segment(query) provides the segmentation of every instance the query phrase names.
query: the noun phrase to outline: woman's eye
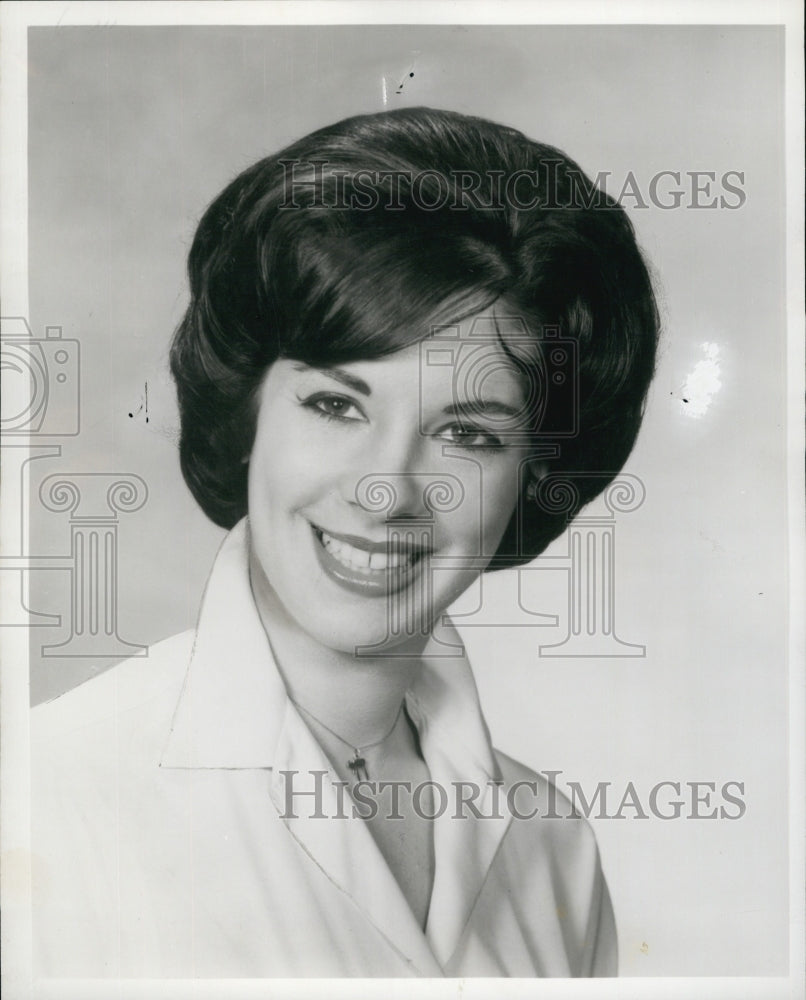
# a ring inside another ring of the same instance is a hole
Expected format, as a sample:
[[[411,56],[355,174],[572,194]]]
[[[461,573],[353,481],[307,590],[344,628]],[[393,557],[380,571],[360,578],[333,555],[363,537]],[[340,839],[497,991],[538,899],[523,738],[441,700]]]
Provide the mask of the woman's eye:
[[[456,424],[445,429],[440,435],[450,443],[462,447],[477,449],[497,450],[502,447],[502,442],[492,433],[479,427]]]
[[[355,403],[346,397],[330,394],[318,394],[303,401],[303,405],[326,418],[347,421],[355,421],[363,419],[363,415]]]

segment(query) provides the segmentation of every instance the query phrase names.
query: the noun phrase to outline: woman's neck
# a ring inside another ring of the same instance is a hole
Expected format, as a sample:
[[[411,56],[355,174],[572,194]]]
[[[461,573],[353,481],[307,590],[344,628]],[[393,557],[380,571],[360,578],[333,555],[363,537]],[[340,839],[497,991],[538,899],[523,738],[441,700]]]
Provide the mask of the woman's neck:
[[[421,668],[425,638],[419,637],[416,643],[395,647],[394,655],[358,657],[351,651],[336,650],[325,646],[301,629],[284,608],[259,567],[250,558],[250,579],[256,605],[290,698],[318,721],[348,743],[358,746],[370,744],[383,737],[393,727],[406,692]]]

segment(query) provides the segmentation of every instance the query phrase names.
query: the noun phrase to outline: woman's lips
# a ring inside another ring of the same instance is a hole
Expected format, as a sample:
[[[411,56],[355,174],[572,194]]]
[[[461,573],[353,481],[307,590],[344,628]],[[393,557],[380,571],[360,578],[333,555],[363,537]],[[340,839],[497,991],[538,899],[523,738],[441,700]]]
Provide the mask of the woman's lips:
[[[381,596],[391,594],[408,585],[416,575],[420,564],[429,552],[427,535],[418,540],[414,529],[404,528],[394,537],[382,542],[372,542],[357,536],[333,533],[311,524],[316,541],[316,552],[321,566],[330,577],[350,591],[369,596]]]

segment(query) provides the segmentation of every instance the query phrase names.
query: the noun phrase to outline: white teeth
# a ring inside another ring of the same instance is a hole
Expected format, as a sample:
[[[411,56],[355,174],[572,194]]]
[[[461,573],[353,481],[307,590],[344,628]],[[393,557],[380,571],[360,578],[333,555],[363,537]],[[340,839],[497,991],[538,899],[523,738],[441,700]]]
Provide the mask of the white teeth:
[[[370,567],[370,557],[368,552],[360,550],[346,543],[334,539],[323,534],[323,541],[330,552],[340,561],[353,568],[366,569]]]
[[[385,570],[389,568],[397,568],[402,562],[406,565],[410,565],[413,561],[414,557],[410,554],[402,556],[398,553],[389,554],[381,552],[372,553],[336,539],[320,530],[320,536],[324,546],[332,556],[349,568],[363,571],[378,570]]]
[[[399,566],[400,557],[396,553],[388,556],[384,553],[373,553],[370,558],[370,569],[385,569],[389,567],[393,568]]]
[[[370,569],[378,569],[397,568],[401,562],[401,556],[397,553],[388,554],[384,553],[373,553],[370,558]],[[408,565],[413,561],[413,556],[408,555],[403,559]]]

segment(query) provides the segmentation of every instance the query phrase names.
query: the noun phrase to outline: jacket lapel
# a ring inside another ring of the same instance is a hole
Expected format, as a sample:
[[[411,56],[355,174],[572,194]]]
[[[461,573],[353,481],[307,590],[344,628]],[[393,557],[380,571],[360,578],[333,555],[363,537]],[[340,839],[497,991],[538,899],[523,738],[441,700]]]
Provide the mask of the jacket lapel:
[[[426,930],[426,935],[437,960],[444,968],[457,947],[497,851],[511,820],[506,809],[501,787],[502,778],[491,744],[489,734],[480,706],[475,682],[458,635],[450,620],[444,616],[437,640],[443,645],[454,641],[460,644],[461,655],[426,657],[425,668],[408,696],[409,711],[418,727],[422,749],[433,781],[447,793],[447,807],[434,822],[435,876]],[[464,797],[473,800],[474,809],[460,801]]]
[[[427,939],[440,966],[445,967],[458,946],[500,844],[512,819],[505,813],[504,797],[483,775],[470,779],[482,792],[473,804],[482,817],[475,817],[467,805],[457,808],[456,789],[464,782],[467,789],[468,775],[458,776],[448,760],[429,762],[433,781],[450,790],[448,808],[434,823],[434,843],[436,863],[435,877],[426,930]]]

